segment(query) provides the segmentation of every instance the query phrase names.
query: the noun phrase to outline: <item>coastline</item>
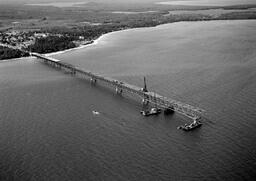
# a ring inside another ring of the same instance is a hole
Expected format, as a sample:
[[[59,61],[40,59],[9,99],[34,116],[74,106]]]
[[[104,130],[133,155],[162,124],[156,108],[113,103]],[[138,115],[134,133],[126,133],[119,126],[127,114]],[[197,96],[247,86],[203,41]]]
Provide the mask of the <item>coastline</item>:
[[[77,50],[90,47],[91,46],[97,45],[100,40],[105,36],[109,34],[115,33],[121,31],[129,30],[133,29],[137,29],[135,28],[129,28],[127,29],[115,31],[110,32],[103,34],[94,40],[91,41],[86,44],[83,44],[73,48],[68,49],[55,52],[47,53],[46,53],[42,55],[48,56],[52,56],[61,54],[66,53],[68,52]],[[27,58],[30,56],[26,57],[23,57],[7,59],[0,60],[0,62],[3,62],[16,61]],[[143,28],[145,28],[144,26]]]
[[[68,49],[55,52],[47,53],[42,55],[48,56],[57,55],[72,51],[80,49],[86,48],[93,45],[97,44],[96,40],[98,39],[94,40],[93,40],[89,43],[80,45],[76,47]]]
[[[113,31],[103,34],[95,39],[85,44],[82,44],[76,47],[64,50],[48,53],[42,54],[46,56],[51,56],[63,54],[68,52],[73,51],[90,47],[98,44],[101,40],[107,36],[112,35],[112,34],[121,32],[128,31],[136,30],[148,28],[156,28],[160,26],[165,26],[169,24],[177,23],[188,22],[199,22],[197,21],[175,21],[177,22],[173,22],[161,24],[155,26],[143,27],[130,28],[114,31]],[[254,19],[233,19],[229,20],[206,20],[202,22],[221,21],[241,21],[256,20]],[[26,58],[29,58],[27,57],[18,57],[20,58],[6,59],[0,60],[0,62],[15,61]],[[199,21],[201,22],[203,21]]]
[[[140,29],[151,28],[157,28],[161,26],[165,26],[171,24],[177,23],[188,22],[195,23],[199,21],[177,21],[178,22],[174,22],[161,24],[154,26],[148,27],[144,27],[130,28],[114,31],[103,34],[94,40],[90,41],[92,42],[85,45],[81,45],[77,47],[60,51],[49,53],[43,54],[46,56],[52,56],[61,54],[81,49],[86,48],[99,44],[100,41],[106,37],[116,33],[127,31],[140,30]],[[237,19],[233,20],[214,20],[200,21],[198,22],[204,22],[221,21],[248,21],[252,20],[256,21],[255,19]]]
[[[105,37],[115,33],[126,31],[139,29],[150,28],[158,27],[159,26],[169,24],[173,24],[171,23],[164,23],[166,24],[162,24],[155,26],[147,27],[131,28],[124,29],[110,32],[103,34],[90,42],[89,42],[86,44],[82,44],[76,47],[64,50],[48,53],[43,54],[43,55],[48,56],[60,55],[61,54],[73,51],[90,47],[96,45]],[[4,62],[20,60],[20,59],[29,58],[27,57],[20,57],[18,58],[6,59],[0,60],[0,62]],[[178,22],[174,22],[172,23],[176,23]],[[181,20],[180,22],[182,22]]]
[[[16,61],[21,61],[22,60],[36,58],[32,56],[28,56],[26,57],[22,57],[16,58],[6,59],[0,60],[0,65],[2,63]]]
[[[130,30],[146,28],[151,28],[163,25],[165,24],[161,24],[162,25],[160,25],[149,27],[132,28],[130,28],[114,31],[103,34],[90,42],[90,43],[80,45],[77,47],[72,48],[60,51],[49,53],[44,54],[42,55],[48,56],[52,56],[61,54],[66,53],[68,52],[77,50],[90,47],[98,44],[103,38],[112,34],[125,31]],[[166,24],[170,24],[171,23],[166,23]]]

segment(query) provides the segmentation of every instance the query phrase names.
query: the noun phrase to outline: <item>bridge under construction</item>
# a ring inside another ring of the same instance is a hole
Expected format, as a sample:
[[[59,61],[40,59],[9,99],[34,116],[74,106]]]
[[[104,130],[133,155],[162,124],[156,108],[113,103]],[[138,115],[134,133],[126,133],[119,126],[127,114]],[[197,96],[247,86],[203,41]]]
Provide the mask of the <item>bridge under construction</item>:
[[[125,92],[130,93],[136,95],[142,99],[144,103],[152,103],[163,109],[170,109],[183,115],[194,120],[200,118],[203,111],[202,109],[183,103],[157,94],[158,93],[148,91],[145,83],[143,88],[127,83],[108,77],[98,74],[87,71],[75,66],[61,61],[57,59],[53,58],[41,54],[35,53],[31,53],[30,51],[30,55],[38,58],[39,59],[43,60],[43,62],[50,66],[63,70],[73,75],[75,75],[81,77],[89,78],[91,82],[91,83],[95,84],[97,81],[101,81],[115,88],[115,90],[117,94],[122,94],[125,90]],[[144,80],[145,81],[145,77]]]

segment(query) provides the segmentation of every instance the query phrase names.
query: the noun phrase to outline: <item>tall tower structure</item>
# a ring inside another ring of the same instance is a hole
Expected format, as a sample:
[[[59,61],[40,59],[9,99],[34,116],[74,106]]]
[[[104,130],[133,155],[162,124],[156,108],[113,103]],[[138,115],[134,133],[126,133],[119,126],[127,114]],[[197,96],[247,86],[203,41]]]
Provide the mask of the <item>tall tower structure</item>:
[[[143,92],[148,92],[146,82],[146,77],[144,75],[144,83]]]

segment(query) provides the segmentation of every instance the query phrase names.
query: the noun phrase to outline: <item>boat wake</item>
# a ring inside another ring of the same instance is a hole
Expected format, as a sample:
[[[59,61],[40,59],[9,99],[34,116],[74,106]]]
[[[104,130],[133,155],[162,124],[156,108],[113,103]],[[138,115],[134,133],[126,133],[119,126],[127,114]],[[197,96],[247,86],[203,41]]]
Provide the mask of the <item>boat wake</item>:
[[[97,111],[92,111],[93,115],[98,115],[101,114]]]

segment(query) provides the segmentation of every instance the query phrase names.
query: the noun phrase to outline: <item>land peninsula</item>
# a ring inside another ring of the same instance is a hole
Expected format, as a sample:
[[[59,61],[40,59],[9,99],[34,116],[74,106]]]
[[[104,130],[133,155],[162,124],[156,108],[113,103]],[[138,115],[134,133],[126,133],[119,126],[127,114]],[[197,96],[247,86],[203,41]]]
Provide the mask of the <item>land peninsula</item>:
[[[133,28],[146,27],[152,27],[162,24],[183,21],[199,21],[222,20],[256,19],[256,5],[216,6],[187,6],[152,4],[121,4],[87,3],[85,5],[81,4],[79,6],[63,7],[57,7],[50,5],[47,6],[22,4],[18,5],[1,5],[0,10],[0,60],[28,56],[28,54],[22,52],[21,50],[31,51],[39,53],[49,53],[61,51],[89,44],[102,35],[110,32]],[[6,44],[17,48],[15,49],[9,48]]]

